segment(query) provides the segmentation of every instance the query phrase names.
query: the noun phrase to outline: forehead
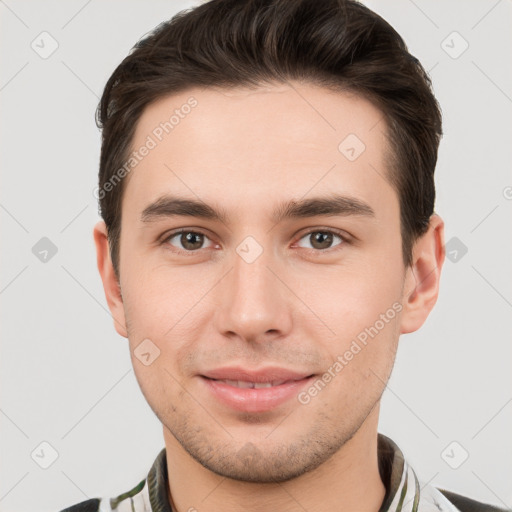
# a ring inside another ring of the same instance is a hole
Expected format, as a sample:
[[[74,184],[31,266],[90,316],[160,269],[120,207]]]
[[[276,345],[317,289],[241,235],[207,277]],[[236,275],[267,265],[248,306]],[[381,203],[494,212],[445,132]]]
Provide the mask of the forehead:
[[[130,211],[142,211],[147,203],[166,193],[222,203],[226,211],[253,208],[269,201],[334,191],[371,201],[397,201],[396,195],[386,178],[387,132],[382,112],[367,100],[351,92],[335,92],[313,85],[291,83],[250,88],[194,88],[159,99],[146,108],[138,122],[132,144],[132,150],[141,153],[141,148],[148,147],[129,173],[122,206],[129,205]]]

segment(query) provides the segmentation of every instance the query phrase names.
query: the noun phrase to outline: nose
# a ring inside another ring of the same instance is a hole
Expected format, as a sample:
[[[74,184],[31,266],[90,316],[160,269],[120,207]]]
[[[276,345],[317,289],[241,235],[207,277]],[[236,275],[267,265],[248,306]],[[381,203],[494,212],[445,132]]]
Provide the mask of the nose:
[[[287,280],[282,269],[270,255],[270,251],[264,251],[255,261],[249,262],[235,252],[233,259],[233,267],[221,282],[218,288],[218,309],[216,313],[216,327],[223,336],[233,339],[239,339],[249,342],[260,342],[287,336],[292,326],[293,295],[285,284]]]

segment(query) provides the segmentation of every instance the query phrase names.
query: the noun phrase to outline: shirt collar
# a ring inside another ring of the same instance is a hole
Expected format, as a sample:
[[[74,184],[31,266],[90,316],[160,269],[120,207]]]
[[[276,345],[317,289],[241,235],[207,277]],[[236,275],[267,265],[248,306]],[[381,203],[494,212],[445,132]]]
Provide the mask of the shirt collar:
[[[169,502],[168,493],[169,488],[166,455],[166,449],[162,448],[148,474],[147,482],[149,498],[152,512],[173,512]]]

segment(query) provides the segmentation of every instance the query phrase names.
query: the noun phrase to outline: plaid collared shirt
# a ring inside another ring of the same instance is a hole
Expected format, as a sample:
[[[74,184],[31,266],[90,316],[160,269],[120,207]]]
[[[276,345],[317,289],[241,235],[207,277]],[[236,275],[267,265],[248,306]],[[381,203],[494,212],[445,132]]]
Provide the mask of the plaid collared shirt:
[[[409,465],[397,445],[389,438],[379,432],[378,439],[379,469],[386,488],[386,494],[379,512],[464,512],[505,511],[494,506],[483,504],[456,494],[427,485],[422,485],[413,470]],[[132,489],[114,498],[95,498],[70,507],[60,512],[173,512],[168,497],[168,478],[166,456],[166,451],[164,447],[159,453],[146,478],[141,481]]]

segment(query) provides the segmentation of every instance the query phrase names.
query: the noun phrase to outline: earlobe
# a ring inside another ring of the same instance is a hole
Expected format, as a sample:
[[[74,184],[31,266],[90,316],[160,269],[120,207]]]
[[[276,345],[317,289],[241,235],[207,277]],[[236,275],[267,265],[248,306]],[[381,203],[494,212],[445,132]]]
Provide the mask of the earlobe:
[[[128,338],[126,326],[123,301],[119,284],[115,275],[111,259],[106,226],[104,221],[99,221],[95,226],[93,232],[94,240],[96,248],[97,265],[102,281],[107,303],[113,319],[116,331],[122,336]]]
[[[442,267],[445,258],[444,237],[444,221],[436,214],[432,214],[430,221],[429,228],[425,234],[416,241],[413,250],[413,262],[406,270],[403,295],[403,311],[401,319],[400,334],[413,332],[421,327],[436,303],[439,291],[439,284]]]

